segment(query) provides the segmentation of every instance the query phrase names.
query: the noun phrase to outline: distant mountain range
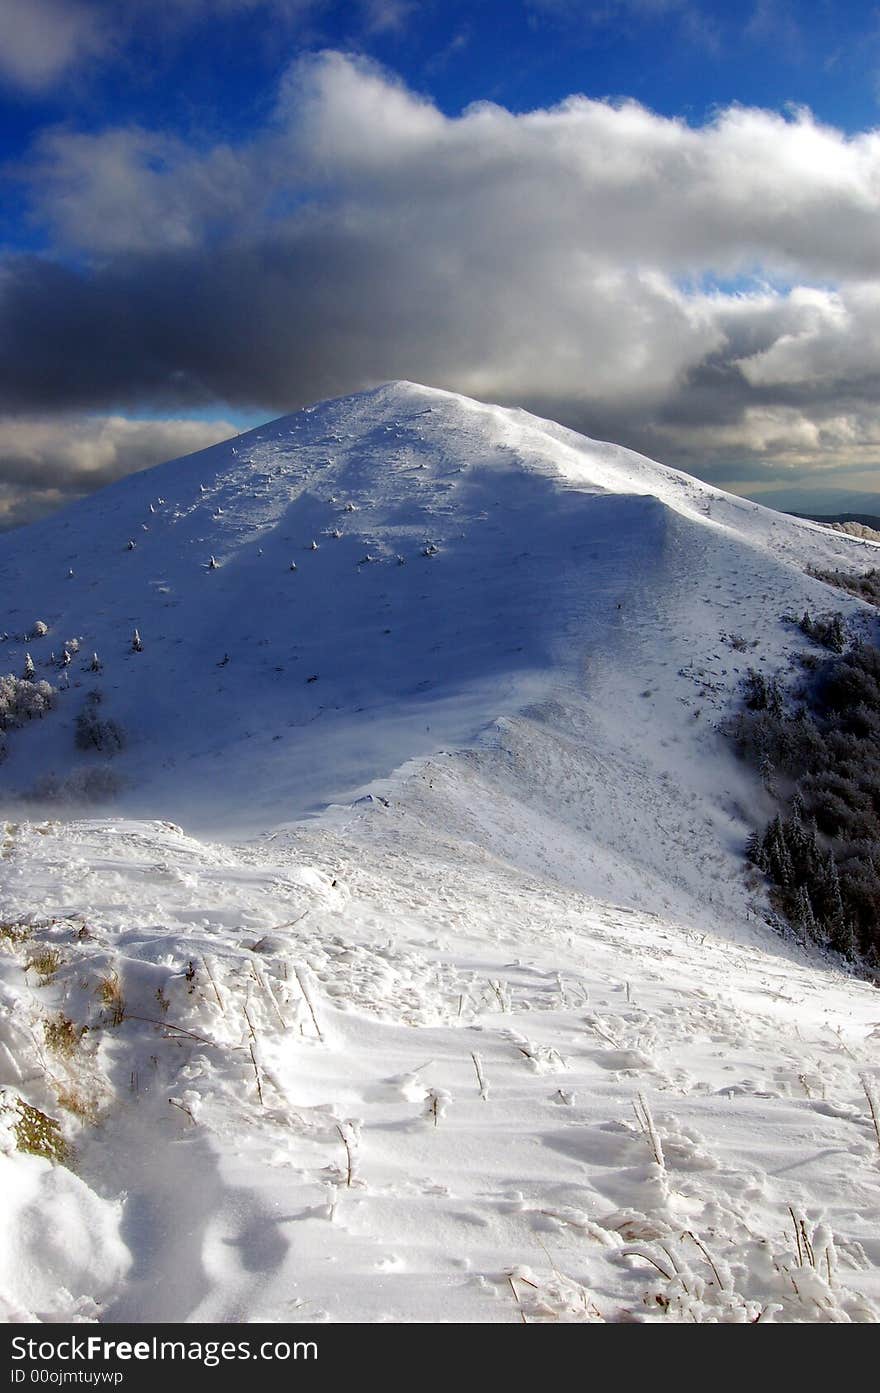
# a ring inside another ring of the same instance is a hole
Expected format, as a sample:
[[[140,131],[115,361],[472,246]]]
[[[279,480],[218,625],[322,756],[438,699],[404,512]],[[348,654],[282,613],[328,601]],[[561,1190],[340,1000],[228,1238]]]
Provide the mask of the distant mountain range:
[[[789,516],[800,517],[827,525],[843,526],[847,524],[855,524],[880,533],[880,514],[860,513],[848,513],[832,514],[791,512]]]
[[[754,501],[783,512],[798,516],[814,517],[818,516],[823,520],[833,517],[836,521],[843,515],[860,515],[880,516],[880,493],[831,488],[821,489],[788,487],[747,495]]]

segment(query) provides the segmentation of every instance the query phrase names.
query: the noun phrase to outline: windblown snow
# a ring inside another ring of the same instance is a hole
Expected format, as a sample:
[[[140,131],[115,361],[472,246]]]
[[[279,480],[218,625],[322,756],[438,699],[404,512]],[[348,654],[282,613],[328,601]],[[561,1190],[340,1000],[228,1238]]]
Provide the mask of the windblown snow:
[[[5,733],[0,832],[0,1309],[9,1321],[875,1321],[880,1311],[880,1143],[875,1124],[880,998],[872,984],[772,933],[741,852],[766,796],[717,731],[747,668],[788,668],[806,640],[783,616],[834,609],[868,630],[872,611],[807,575],[807,566],[860,568],[876,562],[876,545],[768,511],[610,444],[599,444],[529,415],[398,382],[288,416],[233,441],[132,477],[46,521],[0,538],[0,672],[57,688],[53,708]]]

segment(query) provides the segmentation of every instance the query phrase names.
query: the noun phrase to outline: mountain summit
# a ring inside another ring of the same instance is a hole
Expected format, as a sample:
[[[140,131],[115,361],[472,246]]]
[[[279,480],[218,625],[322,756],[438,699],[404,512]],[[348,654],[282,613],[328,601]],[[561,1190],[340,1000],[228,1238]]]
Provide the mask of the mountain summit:
[[[614,445],[596,443],[536,417],[408,383],[393,384],[303,410],[195,455],[132,476],[52,517],[0,539],[1,672],[20,673],[31,655],[36,677],[61,687],[57,711],[11,739],[1,778],[8,793],[116,790],[117,807],[226,827],[252,827],[302,815],[343,799],[414,757],[473,740],[487,726],[565,687],[583,687],[587,667],[651,622],[694,633],[677,604],[695,605],[710,648],[718,648],[720,629],[753,631],[767,619],[758,590],[800,603],[805,560],[840,555],[843,547],[815,528],[782,518]],[[100,720],[111,733],[103,751],[87,734]]]

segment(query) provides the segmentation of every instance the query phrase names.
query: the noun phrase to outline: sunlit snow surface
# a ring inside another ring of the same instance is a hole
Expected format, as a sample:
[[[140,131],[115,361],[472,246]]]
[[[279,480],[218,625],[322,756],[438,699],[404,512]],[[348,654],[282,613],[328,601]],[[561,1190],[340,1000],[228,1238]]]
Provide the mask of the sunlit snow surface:
[[[877,548],[761,509],[630,453],[521,414],[404,383],[289,416],[227,444],[131,478],[49,520],[0,539],[0,672],[20,673],[29,650],[40,677],[64,684],[57,663],[67,639],[80,640],[55,712],[8,736],[0,866],[0,923],[34,922],[32,935],[0,934],[0,1171],[0,1296],[8,1318],[135,1320],[876,1320],[880,1296],[880,1156],[861,1076],[876,1088],[880,993],[769,932],[740,855],[750,825],[769,811],[716,730],[747,667],[788,668],[805,641],[783,614],[837,608],[867,627],[869,613],[805,575],[806,565],[873,565]],[[20,802],[49,776],[72,791],[103,758],[74,747],[75,718],[93,688],[128,740],[110,764],[122,787],[111,809]],[[14,1096],[60,1119],[75,1151],[70,1170],[13,1150]],[[87,1030],[66,1054],[57,1048],[58,1015]],[[56,972],[25,967],[46,944],[59,952]],[[633,1113],[646,1103],[656,1139]]]

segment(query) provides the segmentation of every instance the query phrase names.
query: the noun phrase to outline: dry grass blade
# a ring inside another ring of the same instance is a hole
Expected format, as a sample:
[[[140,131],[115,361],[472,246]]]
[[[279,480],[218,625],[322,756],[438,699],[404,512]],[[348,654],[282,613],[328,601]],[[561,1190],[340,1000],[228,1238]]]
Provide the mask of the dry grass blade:
[[[525,1312],[520,1299],[515,1287],[512,1275],[508,1273],[507,1280],[515,1302],[519,1310],[521,1321],[524,1325],[528,1323]]]
[[[867,1076],[862,1074],[861,1081],[868,1105],[878,1146],[880,1152],[880,1101]]]
[[[323,1043],[324,1037],[318,1022],[312,1001],[308,990],[301,974],[299,968],[295,968],[294,973],[302,995],[309,1010],[316,1034],[318,1039]]]
[[[639,1092],[632,1106],[638,1124],[648,1141],[657,1164],[661,1169],[665,1170],[665,1161],[659,1136],[656,1129],[651,1111],[643,1093]]]
[[[110,1024],[115,1027],[120,1025],[126,1016],[125,1004],[118,977],[115,973],[110,973],[99,980],[96,993],[110,1014]]]
[[[207,958],[203,956],[202,961],[210,981],[220,1008],[225,1013],[225,1007],[216,981],[214,975]]]
[[[484,1077],[482,1070],[482,1062],[480,1056],[472,1051],[471,1055],[478,1083],[480,1098],[484,1101],[488,1101],[488,1092]]]
[[[337,1124],[336,1128],[345,1149],[347,1161],[346,1172],[346,1184],[347,1188],[351,1188],[353,1182],[354,1172],[354,1158],[350,1135],[348,1130]]]

